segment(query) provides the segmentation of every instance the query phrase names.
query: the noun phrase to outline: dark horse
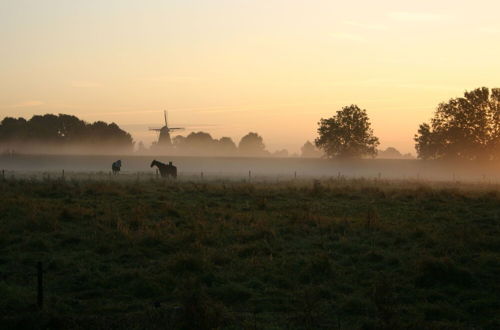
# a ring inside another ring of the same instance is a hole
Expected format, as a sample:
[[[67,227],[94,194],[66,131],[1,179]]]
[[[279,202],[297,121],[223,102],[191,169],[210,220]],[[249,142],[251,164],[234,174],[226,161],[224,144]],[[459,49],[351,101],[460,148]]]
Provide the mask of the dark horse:
[[[121,160],[116,160],[118,161],[113,162],[112,166],[112,170],[113,174],[117,175],[119,171],[120,172],[121,167],[122,163],[121,165]]]
[[[159,169],[161,177],[170,177],[177,178],[177,167],[173,165],[172,166],[172,162],[169,162],[169,164],[165,164],[155,160],[153,160],[150,166],[151,167],[155,166]]]

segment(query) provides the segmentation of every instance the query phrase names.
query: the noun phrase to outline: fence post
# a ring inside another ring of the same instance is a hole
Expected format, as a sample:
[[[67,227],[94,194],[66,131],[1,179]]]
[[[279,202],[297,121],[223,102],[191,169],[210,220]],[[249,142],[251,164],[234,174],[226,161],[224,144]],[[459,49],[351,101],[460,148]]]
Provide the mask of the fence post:
[[[2,169],[2,180],[5,181],[5,171],[6,170]]]
[[[38,262],[37,265],[37,304],[40,310],[43,306],[44,295],[43,288],[43,269],[42,262]]]
[[[65,180],[65,171],[63,168],[62,173],[62,180]]]
[[[204,174],[202,170],[200,174],[201,180],[205,179],[204,178]]]
[[[251,180],[251,170],[249,170],[248,175],[249,183]]]
[[[294,178],[296,181],[297,177],[297,173],[295,170],[294,174]]]

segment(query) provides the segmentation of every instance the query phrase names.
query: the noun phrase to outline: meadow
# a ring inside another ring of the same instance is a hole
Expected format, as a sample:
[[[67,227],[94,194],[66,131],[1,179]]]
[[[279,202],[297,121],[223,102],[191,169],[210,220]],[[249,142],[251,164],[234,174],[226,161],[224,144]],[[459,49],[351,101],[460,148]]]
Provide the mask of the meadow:
[[[8,174],[0,184],[0,328],[51,329],[342,329],[499,329],[500,325],[500,188],[497,184],[454,183],[395,180],[334,178],[260,181],[188,178],[175,181],[160,180],[153,175],[141,177],[134,175],[115,177],[68,174],[65,178],[45,175],[11,178]],[[41,309],[37,304],[37,262],[43,263],[44,299]]]

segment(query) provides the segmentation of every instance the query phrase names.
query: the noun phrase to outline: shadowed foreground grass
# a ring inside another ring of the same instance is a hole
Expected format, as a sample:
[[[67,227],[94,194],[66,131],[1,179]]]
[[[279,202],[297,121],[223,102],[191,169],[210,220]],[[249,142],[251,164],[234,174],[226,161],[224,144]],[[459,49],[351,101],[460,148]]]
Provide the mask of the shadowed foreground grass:
[[[500,329],[500,193],[497,187],[464,186],[346,180],[269,183],[219,182],[125,182],[9,180],[0,184],[0,328],[160,329],[167,328],[206,329],[210,328],[247,329],[402,329]],[[36,264],[39,260],[44,264],[45,303],[41,312],[36,306]]]

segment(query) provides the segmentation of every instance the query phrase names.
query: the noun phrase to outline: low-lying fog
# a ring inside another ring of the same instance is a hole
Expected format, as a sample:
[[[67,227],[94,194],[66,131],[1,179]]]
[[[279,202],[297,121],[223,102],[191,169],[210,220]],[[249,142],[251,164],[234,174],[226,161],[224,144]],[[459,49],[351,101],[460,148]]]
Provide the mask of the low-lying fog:
[[[246,178],[251,170],[252,177],[289,178],[315,178],[342,177],[397,179],[482,182],[500,183],[500,165],[496,163],[490,163],[481,165],[473,163],[459,163],[413,160],[387,160],[375,159],[351,161],[320,159],[294,158],[242,158],[212,157],[154,156],[88,156],[80,155],[76,156],[36,155],[1,155],[0,160],[0,168],[12,174],[32,172],[59,172],[63,170],[67,173],[76,172],[110,172],[112,163],[120,158],[122,162],[121,174],[144,173],[155,173],[155,168],[150,168],[152,159],[167,163],[171,160],[178,168],[179,176],[201,175],[202,171],[207,178],[211,175],[219,177],[237,177]]]

